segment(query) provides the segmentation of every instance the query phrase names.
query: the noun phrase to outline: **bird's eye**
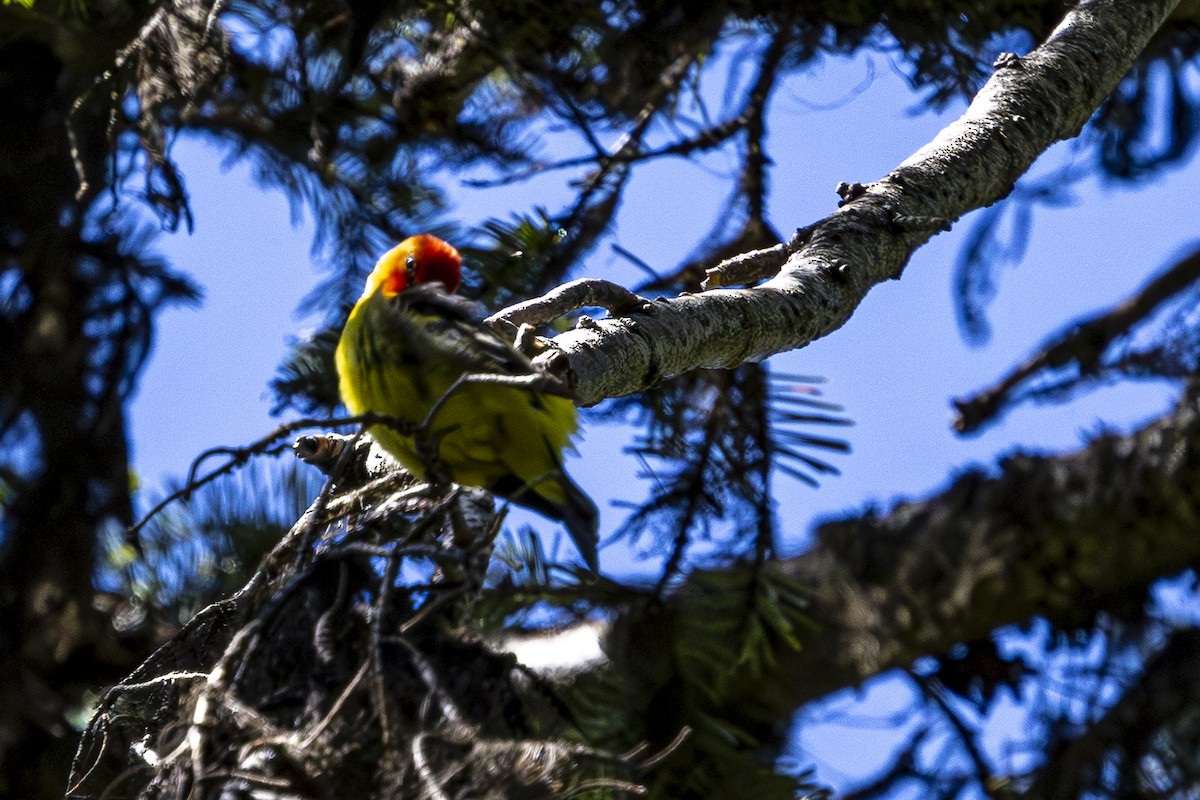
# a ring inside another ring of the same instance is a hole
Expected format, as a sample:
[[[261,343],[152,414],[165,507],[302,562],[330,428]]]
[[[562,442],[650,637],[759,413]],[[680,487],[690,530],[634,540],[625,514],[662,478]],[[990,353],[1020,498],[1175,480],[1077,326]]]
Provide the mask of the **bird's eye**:
[[[409,255],[406,259],[405,265],[407,278],[410,285],[416,282],[417,260],[414,255]]]

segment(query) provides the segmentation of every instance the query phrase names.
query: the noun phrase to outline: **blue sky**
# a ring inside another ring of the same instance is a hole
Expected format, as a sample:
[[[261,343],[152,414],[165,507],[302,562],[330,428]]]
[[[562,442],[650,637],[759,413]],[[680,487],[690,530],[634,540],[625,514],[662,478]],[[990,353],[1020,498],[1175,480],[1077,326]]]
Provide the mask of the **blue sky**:
[[[916,253],[902,279],[875,288],[846,327],[806,348],[771,359],[783,371],[827,376],[826,397],[843,405],[856,426],[835,431],[851,441],[853,453],[835,460],[844,475],[827,478],[816,492],[787,478],[775,485],[787,553],[801,550],[814,519],[933,493],[965,466],[994,466],[997,455],[1018,448],[1051,451],[1075,449],[1102,425],[1126,430],[1168,408],[1175,393],[1171,386],[1147,384],[1101,390],[1064,407],[1023,407],[977,437],[961,438],[950,429],[950,399],[989,384],[1072,318],[1106,306],[1124,297],[1183,251],[1195,229],[1195,210],[1178,198],[1193,196],[1200,170],[1196,165],[1136,188],[1104,188],[1095,181],[1084,182],[1073,207],[1038,209],[1025,260],[1001,273],[999,295],[988,311],[994,334],[985,348],[970,348],[959,335],[952,301],[951,274],[972,215]],[[163,236],[158,249],[205,287],[206,297],[199,309],[172,309],[161,315],[156,346],[132,407],[134,467],[149,486],[185,473],[192,459],[207,446],[247,444],[275,427],[267,386],[291,336],[302,334],[309,322],[295,317],[295,308],[318,278],[310,256],[311,226],[292,225],[283,195],[255,187],[244,165],[222,169],[223,154],[206,143],[183,138],[173,150],[185,173],[196,220],[195,234]],[[773,161],[769,213],[776,228],[785,232],[823,217],[835,209],[837,182],[877,180],[921,146],[962,110],[957,106],[944,115],[909,113],[919,103],[883,55],[830,60],[821,69],[788,83],[770,108],[768,151]],[[634,179],[618,219],[616,241],[664,272],[681,261],[718,216],[727,193],[721,173],[733,167],[731,160],[717,154],[698,166],[675,160],[648,167]],[[635,483],[638,466],[621,453],[631,433],[620,427],[590,426],[568,468],[601,507],[603,532],[611,533],[623,514],[607,504],[611,499],[638,500],[645,491]],[[566,198],[560,174],[502,190],[450,188],[462,219],[479,222]],[[831,780],[843,771],[863,775],[862,728],[824,731],[814,750]],[[595,252],[581,273],[633,285],[642,277],[606,247]],[[1043,173],[1071,157],[1071,147],[1059,145],[1034,170]]]

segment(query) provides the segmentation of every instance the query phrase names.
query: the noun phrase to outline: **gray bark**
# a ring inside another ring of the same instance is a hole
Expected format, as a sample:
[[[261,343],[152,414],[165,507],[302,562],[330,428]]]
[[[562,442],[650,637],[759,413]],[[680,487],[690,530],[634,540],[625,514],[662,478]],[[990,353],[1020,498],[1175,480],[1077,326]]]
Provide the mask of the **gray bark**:
[[[647,389],[662,379],[701,367],[731,367],[805,345],[844,325],[872,286],[899,277],[915,250],[964,213],[996,203],[1010,192],[1014,183],[1052,143],[1076,136],[1177,4],[1179,0],[1085,0],[1078,4],[1046,42],[1027,56],[1004,59],[962,117],[888,175],[872,184],[846,186],[842,207],[817,224],[775,277],[760,286],[744,289],[718,289],[659,302],[644,311],[588,324],[556,337],[555,342],[568,356],[579,402],[585,405]]]

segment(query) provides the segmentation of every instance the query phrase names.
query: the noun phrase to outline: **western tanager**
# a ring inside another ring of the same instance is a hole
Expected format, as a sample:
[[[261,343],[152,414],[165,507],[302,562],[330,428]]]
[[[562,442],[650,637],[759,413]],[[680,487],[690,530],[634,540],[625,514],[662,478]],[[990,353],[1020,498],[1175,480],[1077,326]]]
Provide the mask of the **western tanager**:
[[[470,374],[529,375],[529,361],[488,328],[475,321],[474,305],[453,294],[460,281],[461,257],[455,248],[431,234],[409,237],[382,256],[367,279],[364,292],[350,313],[335,354],[341,397],[351,414],[373,412],[397,416],[419,425],[460,376]],[[437,463],[449,478],[461,484],[481,487],[564,523],[588,566],[596,569],[597,513],[595,505],[562,470],[562,454],[576,429],[577,411],[571,399],[525,388],[485,383],[464,383],[445,399],[430,425],[431,440],[437,443]],[[383,424],[371,427],[369,434],[407,469],[421,475],[425,468],[412,439]]]

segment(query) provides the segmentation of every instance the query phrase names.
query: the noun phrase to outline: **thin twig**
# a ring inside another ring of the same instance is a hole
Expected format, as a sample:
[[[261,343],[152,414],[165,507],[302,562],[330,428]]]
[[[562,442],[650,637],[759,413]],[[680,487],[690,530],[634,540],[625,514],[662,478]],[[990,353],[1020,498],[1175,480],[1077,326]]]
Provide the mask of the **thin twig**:
[[[766,127],[765,115],[767,103],[775,83],[782,60],[792,40],[791,19],[780,25],[763,54],[758,77],[748,96],[743,114],[747,139],[743,173],[739,182],[739,189],[747,198],[750,218],[765,223],[765,196],[767,188],[767,169],[769,161],[765,151]]]
[[[990,796],[989,788],[992,772],[975,741],[974,734],[950,704],[942,691],[927,678],[918,674],[910,669],[904,669],[905,673],[918,687],[922,693],[936,705],[954,729],[975,769],[975,776],[979,786],[986,796]]]
[[[413,764],[420,779],[431,800],[451,800],[442,789],[425,756],[423,745],[426,734],[420,733],[413,737],[411,748]]]
[[[564,799],[571,798],[589,791],[600,789],[607,789],[643,797],[648,794],[648,788],[643,785],[612,778],[598,778],[581,782],[563,795]]]
[[[382,626],[390,602],[392,586],[398,575],[401,558],[394,553],[387,561],[380,579],[380,590],[373,608],[370,622],[372,681],[380,727],[381,742],[386,752],[391,740],[391,728],[388,710],[388,698],[382,649]]]
[[[658,751],[647,758],[637,763],[637,767],[640,771],[653,768],[678,749],[692,733],[691,727],[685,725],[669,743]],[[622,760],[632,760],[635,756],[628,755]]]
[[[392,427],[409,436],[417,429],[411,421],[390,415],[368,413],[353,416],[330,418],[303,418],[280,426],[270,433],[249,445],[241,447],[217,447],[204,451],[194,460],[189,472],[189,479],[183,487],[173,492],[157,504],[138,522],[128,530],[127,535],[134,536],[154,517],[170,504],[178,500],[187,498],[204,485],[248,462],[254,455],[267,455],[276,441],[299,430],[318,427],[339,427],[352,424],[374,425],[379,424]],[[201,477],[196,477],[199,465],[213,455],[226,455],[230,460]]]
[[[398,637],[385,637],[385,641],[393,642],[419,624],[433,612],[453,599],[464,594],[461,589],[449,588],[443,591],[427,602],[407,620],[398,627]]]
[[[454,702],[450,695],[443,689],[433,666],[421,651],[404,637],[395,637],[394,642],[407,650],[415,668],[429,692],[431,697],[436,700],[445,720],[456,729],[474,731],[476,728]]]
[[[300,743],[298,747],[300,752],[307,752],[312,745],[320,735],[331,723],[345,703],[357,688],[359,683],[364,679],[370,666],[370,662],[365,660],[359,669],[332,705],[329,710]]]
[[[260,620],[253,620],[235,634],[207,677],[206,685],[201,691],[194,704],[190,725],[178,751],[190,753],[192,769],[192,779],[195,785],[200,785],[204,775],[204,754],[205,732],[209,725],[209,715],[213,710],[218,692],[222,693],[226,692],[225,677],[233,660],[240,654],[244,644],[256,635],[260,626]]]

